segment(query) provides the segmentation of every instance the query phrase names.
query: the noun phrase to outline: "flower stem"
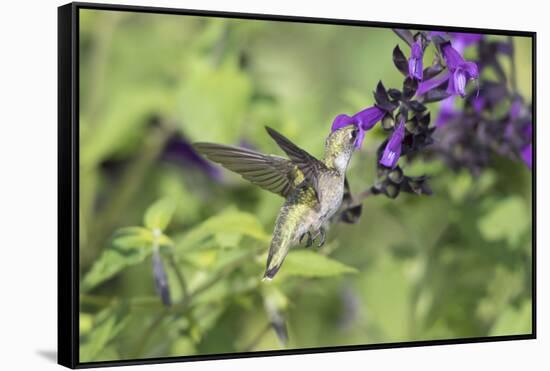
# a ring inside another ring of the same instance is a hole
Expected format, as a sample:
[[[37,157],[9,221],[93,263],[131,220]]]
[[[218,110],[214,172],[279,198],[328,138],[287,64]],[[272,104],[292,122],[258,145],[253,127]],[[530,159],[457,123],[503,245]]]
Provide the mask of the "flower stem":
[[[170,265],[174,271],[176,275],[176,278],[181,289],[182,293],[182,301],[185,301],[189,295],[188,286],[186,282],[185,278],[181,270],[178,266],[172,254],[169,254],[168,259],[168,261]]]

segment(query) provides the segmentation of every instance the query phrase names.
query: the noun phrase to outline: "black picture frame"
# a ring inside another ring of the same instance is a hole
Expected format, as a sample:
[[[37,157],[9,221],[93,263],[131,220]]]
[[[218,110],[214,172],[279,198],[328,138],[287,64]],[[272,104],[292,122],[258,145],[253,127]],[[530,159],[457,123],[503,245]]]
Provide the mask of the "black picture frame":
[[[80,368],[209,360],[347,351],[439,345],[536,339],[537,324],[536,309],[537,304],[536,291],[536,208],[536,166],[537,162],[536,149],[537,128],[536,121],[536,64],[537,36],[536,32],[482,28],[466,28],[437,25],[429,25],[290,16],[167,8],[75,2],[58,7],[58,319],[58,363],[69,368]],[[186,15],[259,20],[388,28],[412,28],[420,30],[436,30],[455,32],[463,31],[499,35],[528,37],[532,39],[532,94],[533,140],[532,193],[533,197],[532,214],[532,328],[531,334],[437,340],[415,341],[392,343],[265,351],[223,354],[216,354],[93,362],[81,363],[79,357],[79,168],[79,12],[84,9],[179,15]]]

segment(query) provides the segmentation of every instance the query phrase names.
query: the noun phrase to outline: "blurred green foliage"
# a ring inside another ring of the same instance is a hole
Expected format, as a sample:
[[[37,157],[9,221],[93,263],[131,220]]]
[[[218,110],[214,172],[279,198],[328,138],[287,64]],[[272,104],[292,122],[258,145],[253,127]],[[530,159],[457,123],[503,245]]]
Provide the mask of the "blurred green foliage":
[[[388,87],[399,85],[401,78],[391,63],[391,50],[402,42],[388,29],[257,21],[83,10],[80,14],[80,290],[80,358],[81,362],[264,350],[519,334],[531,333],[531,174],[523,164],[495,157],[494,166],[475,178],[466,172],[452,173],[440,161],[406,163],[407,173],[431,173],[434,197],[401,196],[395,200],[372,196],[365,201],[362,219],[357,225],[335,225],[328,233],[328,244],[319,250],[293,249],[273,283],[261,282],[271,231],[282,199],[252,186],[233,174],[225,172],[221,181],[205,174],[200,168],[160,160],[169,137],[178,134],[190,141],[212,141],[229,144],[247,143],[265,152],[280,153],[262,128],[271,125],[314,155],[320,156],[333,117],[340,113],[353,113],[373,103],[371,93],[379,79]],[[383,135],[376,129],[369,133],[361,151],[355,154],[348,175],[353,190],[359,191],[371,185],[374,178],[374,152]],[[168,276],[172,305],[165,306],[155,291],[150,255],[159,249]],[[516,38],[519,88],[529,98],[531,65],[529,40]]]

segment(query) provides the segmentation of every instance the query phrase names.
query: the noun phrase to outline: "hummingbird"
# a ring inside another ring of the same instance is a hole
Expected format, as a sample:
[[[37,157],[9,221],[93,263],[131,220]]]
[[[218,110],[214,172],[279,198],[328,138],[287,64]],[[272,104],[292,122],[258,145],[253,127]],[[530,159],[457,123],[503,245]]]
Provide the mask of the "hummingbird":
[[[266,127],[267,132],[288,157],[260,153],[249,149],[220,144],[199,142],[193,144],[194,149],[207,158],[240,175],[245,179],[266,190],[282,196],[285,200],[276,219],[267,259],[263,280],[271,280],[280,269],[290,248],[300,244],[307,234],[306,248],[311,246],[319,236],[319,248],[326,242],[326,226],[331,218],[340,208],[347,187],[346,170],[354,150],[358,132],[357,126],[351,125],[340,128],[332,133],[326,138],[324,158],[319,160],[270,127]]]

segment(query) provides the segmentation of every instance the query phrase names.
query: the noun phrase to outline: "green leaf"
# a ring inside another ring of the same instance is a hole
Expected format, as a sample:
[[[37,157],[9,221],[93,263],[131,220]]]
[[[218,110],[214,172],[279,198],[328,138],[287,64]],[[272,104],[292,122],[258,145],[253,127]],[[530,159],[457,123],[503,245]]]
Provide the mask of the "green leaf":
[[[140,248],[147,244],[151,244],[153,240],[153,235],[151,231],[145,228],[141,227],[126,227],[118,230],[115,234],[112,241],[112,245],[123,249]]]
[[[289,275],[307,277],[324,277],[335,276],[347,273],[357,273],[356,269],[319,253],[309,250],[296,250],[290,252],[287,256],[280,271],[280,275],[283,276]]]
[[[118,305],[118,306],[105,309],[95,316],[93,327],[90,333],[83,338],[81,338],[80,355],[80,362],[86,362],[101,360],[97,356],[102,353],[104,349],[111,340],[117,336],[127,323],[128,306],[124,305]]]
[[[256,217],[252,214],[232,209],[228,209],[219,214],[208,219],[188,232],[177,244],[177,249],[181,251],[190,248],[195,248],[211,237],[215,238],[216,242],[225,247],[237,247],[240,242],[240,236],[247,236],[263,242],[269,242],[270,236],[265,233],[262,226]]]
[[[132,240],[131,247],[123,247],[115,245],[105,250],[95,262],[83,279],[81,283],[81,291],[85,292],[90,290],[116,274],[126,267],[140,263],[153,251],[145,245],[134,245]],[[127,239],[124,243],[128,243]]]
[[[170,199],[166,198],[160,200],[156,202],[148,208],[145,214],[144,219],[144,225],[152,230],[158,229],[162,231],[166,228],[170,221],[175,210],[175,201]]]
[[[523,199],[518,196],[513,196],[500,201],[485,215],[478,221],[478,227],[482,235],[485,239],[490,241],[507,240],[510,246],[514,247],[518,245],[522,236],[527,230],[530,225],[531,221],[526,205]]]

